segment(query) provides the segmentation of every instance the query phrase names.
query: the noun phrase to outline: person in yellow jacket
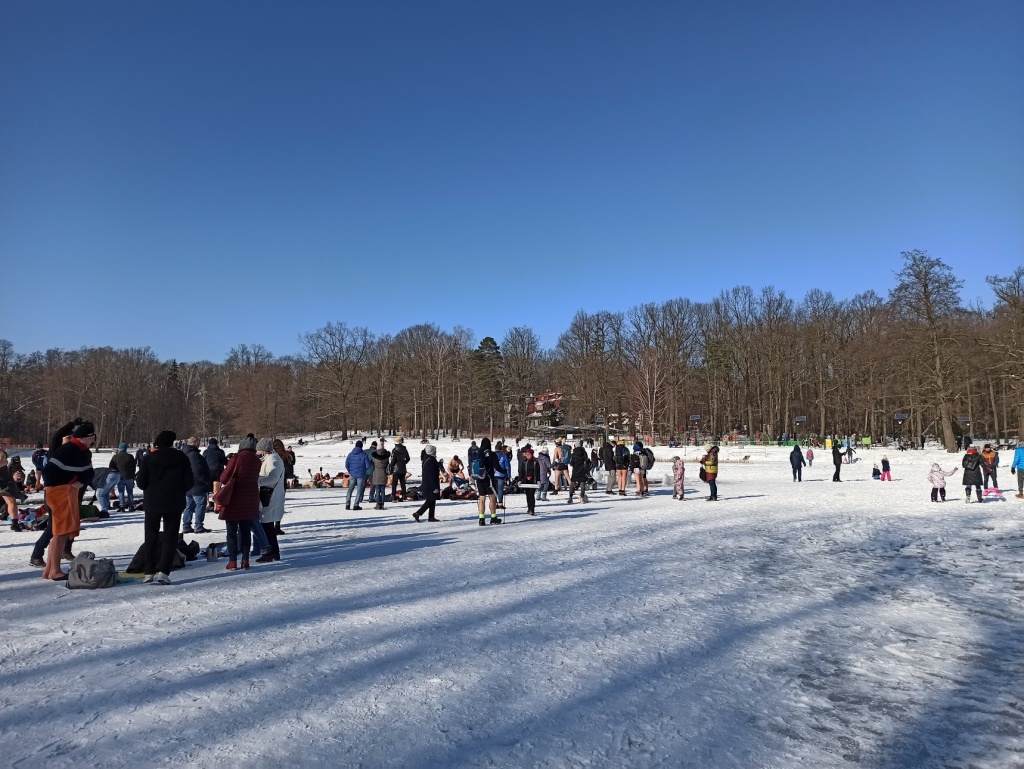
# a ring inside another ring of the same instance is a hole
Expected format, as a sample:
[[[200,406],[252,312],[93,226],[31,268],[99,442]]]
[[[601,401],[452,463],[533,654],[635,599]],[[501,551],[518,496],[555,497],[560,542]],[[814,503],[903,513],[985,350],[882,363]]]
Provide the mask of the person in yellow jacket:
[[[710,495],[706,501],[717,501],[717,485],[716,481],[718,470],[718,462],[719,446],[712,446],[707,449],[706,455],[700,461],[704,471],[706,481],[709,485],[710,491]]]

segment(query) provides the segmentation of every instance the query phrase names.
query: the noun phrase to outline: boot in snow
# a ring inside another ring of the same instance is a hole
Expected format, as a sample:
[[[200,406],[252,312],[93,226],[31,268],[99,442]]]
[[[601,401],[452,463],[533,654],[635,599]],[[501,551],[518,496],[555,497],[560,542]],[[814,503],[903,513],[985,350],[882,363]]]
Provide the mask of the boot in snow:
[[[983,502],[983,493],[980,488],[976,490],[977,500],[979,502]]]

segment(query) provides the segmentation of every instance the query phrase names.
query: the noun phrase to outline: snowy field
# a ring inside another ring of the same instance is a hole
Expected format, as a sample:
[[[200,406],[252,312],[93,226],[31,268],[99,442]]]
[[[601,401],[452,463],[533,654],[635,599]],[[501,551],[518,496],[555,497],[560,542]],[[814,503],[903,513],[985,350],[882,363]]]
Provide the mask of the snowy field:
[[[128,584],[101,591],[72,591],[45,581],[28,563],[34,535],[0,531],[0,641],[0,763],[13,767],[587,767],[1024,767],[1024,502],[1014,499],[1007,451],[1001,478],[1008,500],[964,505],[959,472],[950,479],[949,502],[932,505],[925,476],[932,461],[959,468],[959,457],[936,451],[892,453],[894,483],[868,480],[882,450],[862,452],[865,461],[843,468],[844,483],[834,485],[824,449],[799,485],[792,482],[785,449],[723,450],[726,461],[752,453],[749,463],[722,463],[719,503],[706,503],[695,465],[687,465],[688,502],[672,501],[670,487],[653,485],[650,499],[591,496],[589,504],[566,505],[564,493],[539,506],[540,517],[527,517],[523,496],[509,497],[507,526],[477,527],[475,503],[440,503],[437,524],[413,522],[414,502],[346,513],[342,489],[289,491],[281,562],[231,574],[218,563],[195,562],[172,574],[172,586]],[[142,541],[141,514],[114,514],[110,520],[86,525],[75,548],[113,558],[122,569]],[[340,469],[349,444],[300,446],[299,470]],[[224,539],[223,524],[213,519],[214,534],[194,536],[203,545]],[[447,460],[454,448],[442,440],[438,454]]]

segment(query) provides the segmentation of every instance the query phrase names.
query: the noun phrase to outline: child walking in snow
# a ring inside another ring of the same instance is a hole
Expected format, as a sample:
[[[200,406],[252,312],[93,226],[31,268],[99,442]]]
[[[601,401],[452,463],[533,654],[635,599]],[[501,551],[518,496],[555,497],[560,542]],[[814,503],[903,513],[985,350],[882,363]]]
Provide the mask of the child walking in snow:
[[[674,489],[673,498],[684,502],[684,473],[685,475],[684,463],[680,457],[674,456],[672,459],[673,465],[672,465],[674,481]]]
[[[932,483],[931,498],[931,502],[938,502],[940,495],[942,502],[946,501],[946,478],[955,474],[956,470],[944,471],[938,463],[933,463],[927,479]]]
[[[881,462],[881,474],[880,481],[890,481],[892,480],[890,472],[890,463],[887,456],[883,455]]]

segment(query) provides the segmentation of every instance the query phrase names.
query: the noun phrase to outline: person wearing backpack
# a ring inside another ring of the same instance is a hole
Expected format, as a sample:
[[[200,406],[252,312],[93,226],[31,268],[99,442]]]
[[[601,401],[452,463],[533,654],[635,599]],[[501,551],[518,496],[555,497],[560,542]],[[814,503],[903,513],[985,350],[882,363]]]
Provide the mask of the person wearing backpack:
[[[489,438],[485,437],[481,439],[478,458],[478,477],[476,478],[478,494],[478,519],[480,527],[486,525],[485,514],[485,507],[489,504],[491,525],[500,524],[504,522],[497,517],[496,510],[497,501],[494,489],[494,478],[496,472],[502,472],[496,452],[492,451]]]
[[[650,456],[645,450],[641,441],[637,440],[634,445],[631,460],[631,466],[637,486],[636,496],[649,496],[647,484],[647,472],[650,462]]]
[[[621,497],[626,495],[626,488],[631,459],[630,452],[624,440],[618,440],[614,450],[614,460],[618,489],[618,493]]]
[[[145,548],[144,583],[170,584],[169,574],[177,552],[178,536],[186,503],[186,495],[195,483],[189,459],[185,454],[173,447],[176,437],[175,432],[167,430],[157,435],[153,442],[153,449],[136,476],[137,485],[143,491]]]
[[[407,467],[410,460],[410,456],[406,447],[402,436],[395,437],[395,446],[391,453],[392,497],[393,502],[398,501],[399,497],[395,495],[400,484],[401,489],[401,500],[405,501],[406,493],[406,483]]]

